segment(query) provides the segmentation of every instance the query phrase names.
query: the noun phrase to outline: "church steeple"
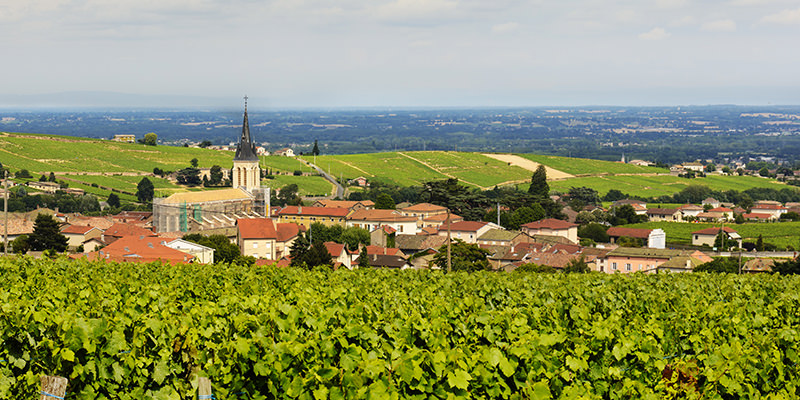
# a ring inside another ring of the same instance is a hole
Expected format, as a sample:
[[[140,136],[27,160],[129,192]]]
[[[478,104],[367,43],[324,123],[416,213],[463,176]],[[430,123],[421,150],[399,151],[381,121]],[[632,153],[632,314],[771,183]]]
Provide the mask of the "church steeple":
[[[247,96],[245,96],[245,106],[242,130],[242,133],[237,148],[234,159],[236,161],[258,161],[258,157],[255,149],[255,145],[251,139],[247,110]]]

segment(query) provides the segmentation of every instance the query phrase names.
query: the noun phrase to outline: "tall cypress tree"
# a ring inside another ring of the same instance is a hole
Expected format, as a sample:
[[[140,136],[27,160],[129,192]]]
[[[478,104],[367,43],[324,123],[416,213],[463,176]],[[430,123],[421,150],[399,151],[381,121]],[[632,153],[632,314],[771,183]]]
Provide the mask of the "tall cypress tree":
[[[318,141],[316,140],[315,139],[314,144],[312,151],[312,154],[315,155],[315,156],[320,154],[320,151],[318,145]]]
[[[66,251],[68,239],[64,235],[60,233],[59,226],[59,222],[49,215],[45,214],[39,214],[35,220],[33,233],[30,234],[29,241],[32,250],[39,251],[51,249],[60,252]]]
[[[549,186],[547,182],[546,170],[544,166],[540,164],[532,175],[531,184],[529,188],[529,194],[530,194],[539,198],[544,198],[548,197],[549,193]]]

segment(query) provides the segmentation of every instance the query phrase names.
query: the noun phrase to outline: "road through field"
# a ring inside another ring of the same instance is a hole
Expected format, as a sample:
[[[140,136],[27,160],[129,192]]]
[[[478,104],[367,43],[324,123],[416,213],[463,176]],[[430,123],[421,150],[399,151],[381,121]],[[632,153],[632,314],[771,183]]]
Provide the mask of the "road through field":
[[[533,172],[537,169],[540,164],[518,156],[509,154],[496,154],[484,153],[483,155],[500,161],[509,163],[510,165],[514,165]],[[546,166],[545,166],[548,180],[556,180],[572,178],[575,176]]]

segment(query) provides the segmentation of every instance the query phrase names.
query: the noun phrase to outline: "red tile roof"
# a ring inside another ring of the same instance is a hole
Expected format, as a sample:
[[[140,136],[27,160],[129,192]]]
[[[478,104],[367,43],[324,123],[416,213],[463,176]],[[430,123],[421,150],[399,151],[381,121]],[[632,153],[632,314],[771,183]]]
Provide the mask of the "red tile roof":
[[[343,244],[332,242],[325,242],[324,244],[328,252],[334,259],[340,256],[345,249],[345,245]]]
[[[126,262],[150,262],[157,261],[168,262],[172,264],[181,263],[187,263],[193,260],[194,256],[168,247],[163,244],[167,241],[163,238],[157,237],[124,236],[98,251],[86,254],[86,258]]]
[[[692,232],[692,234],[711,235],[717,235],[719,232],[720,228],[714,227],[710,228],[708,228]],[[726,226],[722,229],[727,233],[736,233],[736,231],[731,228]]]
[[[755,205],[750,209],[753,210],[760,209],[765,210],[769,209],[770,210],[786,210],[787,208],[783,206],[774,204],[763,204],[759,205]]]
[[[647,214],[652,215],[663,215],[670,216],[680,211],[678,209],[660,208],[649,208],[651,209],[647,209]]]
[[[236,223],[239,231],[239,237],[242,239],[275,239],[278,235],[273,222],[271,219],[263,218],[251,218],[249,219],[238,219]]]
[[[277,242],[286,242],[290,240],[299,235],[300,229],[298,225],[293,223],[276,223],[277,233]]]
[[[89,226],[71,225],[69,225],[64,228],[61,231],[62,234],[76,234],[83,235],[96,228]]]
[[[347,208],[333,207],[329,207],[287,206],[279,211],[278,215],[294,215],[311,216],[334,217],[345,217],[351,211]]]
[[[567,221],[557,219],[549,218],[524,224],[520,226],[533,230],[540,229],[562,230],[567,229],[578,226],[577,224],[571,223]]]
[[[725,207],[716,207],[718,208],[713,208],[708,210],[708,212],[717,212],[726,213],[733,212],[733,210],[729,208]]]
[[[469,232],[476,232],[487,225],[487,222],[471,221],[459,221],[461,222],[450,223],[450,231]],[[439,232],[446,232],[448,228],[447,229],[447,224],[442,224],[444,225],[440,226]]]
[[[653,231],[650,229],[628,228],[620,227],[609,227],[606,233],[611,237],[628,237],[635,238],[648,239],[650,234]]]
[[[401,256],[403,255],[399,248],[389,248],[378,246],[373,246],[369,245],[371,246],[366,246],[367,254],[371,255],[376,254],[384,255]]]
[[[771,219],[773,216],[771,214],[759,213],[744,213],[746,214],[742,214],[742,217],[746,219]]]
[[[364,209],[353,211],[353,213],[346,219],[357,221],[368,221],[391,222],[408,222],[417,221],[417,217],[407,216],[403,216],[397,211],[393,210],[375,209],[370,210]]]
[[[333,200],[323,199],[316,202],[320,204],[324,207],[335,208],[351,208],[359,204],[360,204],[366,207],[374,207],[374,202],[370,200],[356,201],[337,200]]]
[[[104,235],[118,238],[126,236],[140,236],[151,237],[156,235],[153,231],[139,226],[123,223],[115,223],[108,228],[104,231]]]
[[[401,209],[401,211],[406,212],[434,212],[438,211],[440,212],[448,210],[446,207],[436,205],[429,203],[420,203]]]

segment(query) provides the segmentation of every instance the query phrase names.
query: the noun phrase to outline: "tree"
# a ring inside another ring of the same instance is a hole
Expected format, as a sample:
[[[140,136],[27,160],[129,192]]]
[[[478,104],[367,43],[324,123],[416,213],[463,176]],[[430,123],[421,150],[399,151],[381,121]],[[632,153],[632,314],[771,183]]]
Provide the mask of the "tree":
[[[622,225],[642,222],[646,221],[647,217],[646,215],[638,215],[635,210],[632,206],[628,204],[624,204],[613,208],[612,213],[611,221],[612,225]]]
[[[158,138],[156,134],[151,132],[152,133],[149,133],[145,134],[142,142],[146,145],[152,146],[156,146]]]
[[[191,167],[196,168],[197,168],[199,164],[199,160],[196,158],[194,158],[190,160],[190,163]]]
[[[39,177],[38,181],[41,182],[45,182],[47,181],[47,177],[43,174]]]
[[[15,175],[16,178],[23,179],[29,179],[33,177],[27,169],[20,169],[22,170],[16,172]]]
[[[213,165],[210,170],[209,177],[209,184],[212,185],[217,185],[221,184],[223,177],[223,173],[221,167],[218,165]]]
[[[178,183],[185,184],[191,186],[196,186],[202,184],[202,181],[200,177],[200,169],[193,167],[178,170],[176,178]]]
[[[56,177],[54,173],[55,172],[50,172],[48,180],[50,182],[56,182]]]
[[[763,167],[758,172],[760,176],[765,177],[769,177],[770,175],[769,171],[767,167]]]
[[[374,209],[390,209],[392,210],[396,208],[396,204],[390,195],[386,193],[380,193],[376,199]]]
[[[139,201],[143,203],[151,203],[154,196],[154,187],[151,181],[147,177],[143,177],[140,181],[137,186],[137,190],[136,195]]]
[[[736,246],[737,242],[729,237],[729,235],[721,228],[715,239],[714,243],[714,247],[721,250],[727,250],[734,246]]]
[[[360,245],[370,245],[370,233],[365,229],[353,227],[349,227],[344,229],[341,234],[338,240],[335,241],[345,244],[349,250],[354,251],[358,249]]]
[[[320,154],[320,151],[318,145],[318,141],[316,140],[315,139],[312,151],[312,155],[316,156]]]
[[[582,238],[587,238],[592,240],[598,243],[605,243],[609,242],[609,236],[607,233],[607,227],[601,224],[597,223],[590,223],[584,226],[583,226],[578,229],[578,236]]]
[[[51,249],[60,252],[66,251],[68,239],[64,235],[60,233],[60,225],[58,221],[51,216],[46,214],[39,214],[35,220],[33,233],[30,234],[29,239],[31,249],[35,251],[41,251]]]
[[[208,148],[206,147],[212,146],[212,142],[208,140],[203,140],[199,145],[200,148]]]
[[[232,243],[225,235],[213,235],[207,236],[199,234],[188,234],[183,237],[183,239],[189,241],[214,249],[214,259],[215,263],[231,263],[241,259],[241,254],[239,246]]]
[[[451,245],[451,255],[452,271],[465,271],[470,272],[484,270],[490,270],[490,265],[487,259],[489,252],[481,248],[476,244],[469,244],[456,238]],[[433,258],[433,263],[443,270],[447,270],[447,245],[445,244],[440,248],[438,253]]]
[[[277,191],[277,195],[273,194],[271,201],[273,205],[281,206],[282,207],[288,205],[298,205],[302,204],[302,199],[298,193],[298,186],[295,184],[290,184],[284,186]]]
[[[10,243],[10,246],[13,253],[18,254],[23,254],[27,253],[30,249],[29,239],[28,235],[23,234],[19,236]]]
[[[291,261],[291,265],[297,267],[309,269],[320,266],[332,266],[332,258],[322,241],[314,239],[313,243],[309,245],[310,241],[306,234],[301,233],[290,248]]]
[[[591,188],[585,187],[571,187],[568,193],[569,197],[571,201],[577,200],[582,202],[585,205],[596,205],[600,204],[600,198],[597,191]],[[581,211],[579,210],[573,209],[576,211]]]
[[[587,273],[591,271],[588,265],[585,261],[584,255],[581,255],[580,258],[575,258],[570,261],[567,265],[564,270],[565,273]]]
[[[714,163],[710,163],[706,165],[705,164],[704,170],[707,172],[712,172],[716,171],[716,166]]]
[[[361,268],[367,268],[371,267],[369,260],[368,251],[367,253],[366,245],[362,245],[359,254],[358,263],[358,267]]]
[[[549,186],[547,180],[546,170],[544,166],[540,164],[532,175],[531,184],[528,191],[530,194],[538,198],[545,198],[549,196]]]
[[[693,272],[725,273],[737,273],[739,268],[737,259],[729,257],[715,257],[712,261],[699,265],[694,268]]]
[[[756,251],[764,251],[764,245],[763,238],[761,234],[759,234],[755,246]]]
[[[78,204],[78,208],[80,212],[92,212],[100,210],[100,206],[98,201],[96,197],[90,194],[86,194],[81,196]]]
[[[795,275],[800,274],[800,260],[797,258],[782,262],[775,262],[772,268],[772,272],[777,274],[786,275]]]
[[[611,201],[611,202],[619,200],[625,199],[627,196],[619,190],[617,189],[610,189],[603,198],[604,201]]]

